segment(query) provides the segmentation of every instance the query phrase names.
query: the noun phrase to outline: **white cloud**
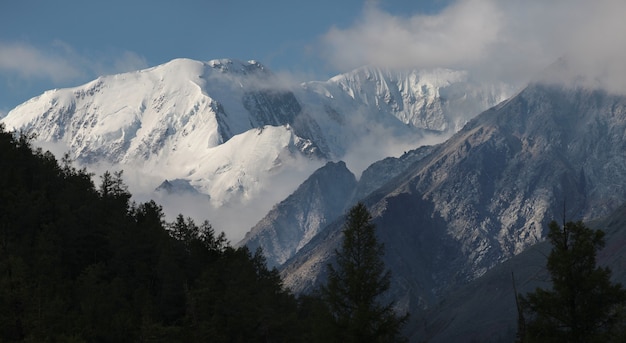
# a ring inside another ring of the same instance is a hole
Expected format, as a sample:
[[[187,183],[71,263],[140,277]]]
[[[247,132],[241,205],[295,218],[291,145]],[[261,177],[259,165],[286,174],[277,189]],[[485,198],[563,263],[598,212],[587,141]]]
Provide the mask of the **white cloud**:
[[[62,160],[65,154],[69,154],[71,159],[71,150],[69,146],[65,142],[59,141],[46,141],[35,139],[34,146],[41,148],[44,151],[48,151],[52,153],[59,162]]]
[[[470,0],[461,2],[446,9],[438,15],[416,15],[409,18],[395,17],[382,11],[371,4],[364,12],[364,16],[354,27],[344,30],[334,28],[329,31],[324,38],[329,56],[334,63],[343,68],[352,67],[370,63],[400,66],[408,66],[419,65],[425,67],[445,66],[463,61],[473,61],[481,58],[484,53],[485,47],[494,42],[498,33],[492,29],[500,25],[498,9],[489,1]]]
[[[551,1],[529,0],[498,1],[494,0],[458,0],[437,14],[431,15],[416,14],[410,17],[397,17],[386,13],[370,3],[361,19],[352,27],[345,29],[332,28],[321,40],[322,51],[331,63],[342,69],[351,68],[366,64],[382,64],[387,66],[427,68],[435,66],[470,70],[475,75],[505,81],[526,81],[538,75],[546,67],[561,57],[567,57],[574,72],[594,81],[598,84],[613,90],[626,90],[626,68],[623,62],[626,57],[626,21],[622,19],[626,10],[626,2],[619,0],[555,0]]]
[[[361,177],[363,171],[373,163],[388,157],[400,157],[403,153],[421,146],[428,145],[433,145],[441,143],[451,136],[452,133],[445,134],[433,133],[424,133],[420,134],[413,132],[400,133],[389,128],[386,128],[381,125],[369,125],[368,130],[368,134],[362,135],[349,146],[345,154],[341,158],[346,164],[350,171],[354,173],[357,178]]]
[[[22,42],[0,42],[0,73],[13,73],[26,80],[49,80],[56,84],[64,84],[68,82],[85,81],[101,75],[118,73],[141,69],[148,66],[145,58],[133,52],[129,51],[106,53],[95,53],[99,56],[94,58],[86,54],[80,53],[67,43],[58,40],[53,42],[48,46],[37,46]]]
[[[43,78],[52,80],[54,82],[60,82],[77,78],[83,75],[82,71],[68,59],[55,51],[46,52],[31,45],[23,43],[0,43],[0,69],[4,72],[14,72],[25,78]]]
[[[217,232],[224,232],[232,244],[239,242],[249,230],[271,210],[272,206],[283,200],[295,190],[310,174],[323,165],[323,161],[313,160],[296,155],[294,161],[288,162],[284,169],[275,174],[262,175],[258,182],[262,187],[245,196],[234,198],[224,204],[218,205],[211,203],[209,196],[202,194],[168,194],[164,192],[155,192],[156,188],[166,179],[172,180],[171,174],[168,178],[165,170],[147,170],[139,164],[113,164],[103,161],[93,164],[82,165],[76,161],[76,167],[85,167],[89,172],[95,174],[92,178],[97,188],[101,181],[100,176],[107,172],[123,171],[123,179],[133,197],[132,201],[141,203],[152,200],[162,206],[167,221],[173,221],[179,213],[186,217],[190,217],[198,224],[208,219]],[[62,142],[51,143],[38,141],[36,145],[52,152],[59,160],[65,152],[72,151]]]
[[[129,51],[125,51],[119,56],[114,57],[112,70],[106,74],[134,71],[142,69],[149,67],[148,66],[147,60],[142,56],[136,53]]]

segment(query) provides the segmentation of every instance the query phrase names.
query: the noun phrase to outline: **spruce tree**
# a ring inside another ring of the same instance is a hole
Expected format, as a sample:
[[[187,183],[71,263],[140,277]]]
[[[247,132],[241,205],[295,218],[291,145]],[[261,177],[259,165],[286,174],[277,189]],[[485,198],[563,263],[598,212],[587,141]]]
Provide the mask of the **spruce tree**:
[[[384,245],[378,242],[372,218],[364,204],[359,203],[349,210],[343,230],[343,240],[341,249],[336,251],[336,266],[328,265],[328,280],[326,285],[321,288],[321,295],[329,311],[330,329],[328,340],[340,342],[394,342],[401,341],[400,330],[408,316],[397,316],[393,308],[393,303],[381,304],[380,296],[389,289],[391,274],[385,268],[382,258],[384,251]]]
[[[611,283],[611,269],[596,266],[596,252],[604,246],[604,233],[600,230],[593,230],[587,227],[581,222],[568,222],[562,228],[554,221],[549,224],[550,231],[548,236],[553,246],[547,262],[547,268],[552,281],[552,290],[537,289],[520,299],[526,320],[524,342],[606,342],[617,341],[616,332],[623,323],[623,309],[626,304],[626,292],[621,285]]]

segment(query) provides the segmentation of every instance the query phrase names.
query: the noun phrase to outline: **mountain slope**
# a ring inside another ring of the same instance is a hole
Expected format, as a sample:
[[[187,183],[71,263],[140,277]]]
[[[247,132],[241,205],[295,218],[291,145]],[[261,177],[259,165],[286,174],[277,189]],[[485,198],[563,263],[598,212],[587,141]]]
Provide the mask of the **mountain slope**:
[[[351,206],[390,180],[399,175],[411,165],[425,156],[432,151],[433,147],[425,146],[414,151],[410,151],[397,158],[389,157],[374,163],[365,170],[358,182],[354,179],[354,175],[347,169],[344,162],[330,163],[316,171],[293,193],[283,201],[278,204],[260,221],[251,230],[238,245],[247,245],[252,251],[262,247],[270,266],[276,266],[281,264],[292,257],[322,229],[331,221],[335,219]]]
[[[335,218],[344,212],[345,207],[356,185],[356,179],[343,162],[329,162],[323,167],[317,170],[288,197],[275,206],[262,220],[257,223],[238,245],[247,245],[253,252],[259,247],[263,248],[269,268],[283,263],[292,256],[326,225],[329,218]]]
[[[476,280],[447,294],[444,302],[433,308],[415,315],[420,318],[413,323],[421,323],[412,327],[414,331],[412,335],[415,340],[426,340],[430,342],[468,342],[472,341],[489,342],[513,342],[517,327],[517,315],[513,282],[514,277],[518,292],[523,294],[533,291],[538,287],[549,289],[551,286],[546,268],[546,258],[551,249],[550,242],[544,241],[530,247],[524,252],[497,266]],[[626,232],[624,228],[626,223],[626,206],[622,205],[608,216],[585,223],[591,228],[603,230],[606,234],[605,238],[606,246],[598,253],[597,264],[609,267],[612,271],[614,282],[626,283],[626,244]]]
[[[433,146],[422,146],[420,148],[406,152],[399,157],[388,157],[372,164],[366,168],[363,172],[352,197],[351,204],[354,204],[372,193],[394,178],[406,171],[412,165],[430,154],[434,148]]]
[[[379,228],[380,237],[387,247],[386,263],[394,273],[393,296],[407,308],[429,307],[447,289],[477,278],[498,263],[518,253],[542,239],[546,221],[561,217],[565,200],[566,216],[574,220],[591,218],[606,214],[626,200],[625,160],[623,153],[626,143],[626,98],[598,90],[574,89],[536,84],[530,86],[513,98],[479,115],[449,140],[433,149],[432,153],[417,162],[407,171],[365,199]],[[296,291],[308,290],[323,277],[323,267],[329,260],[339,241],[341,224],[330,226],[286,264],[282,271],[287,286]]]

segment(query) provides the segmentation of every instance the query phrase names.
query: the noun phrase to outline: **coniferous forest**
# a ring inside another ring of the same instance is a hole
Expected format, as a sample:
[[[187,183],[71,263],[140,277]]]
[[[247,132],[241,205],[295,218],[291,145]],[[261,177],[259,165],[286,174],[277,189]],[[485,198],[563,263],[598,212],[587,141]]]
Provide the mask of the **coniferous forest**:
[[[122,172],[106,173],[99,178],[71,166],[67,157],[59,164],[51,153],[33,149],[29,136],[9,133],[0,128],[0,310],[0,342],[26,341],[35,342],[180,342],[200,341],[225,342],[278,342],[297,341],[305,330],[296,298],[283,288],[277,270],[267,270],[262,254],[230,246],[223,235],[215,233],[208,221],[198,225],[180,214],[172,223],[165,222],[161,207],[153,202],[134,204],[122,178]],[[101,181],[97,187],[92,179]]]
[[[245,247],[233,248],[222,233],[217,234],[208,221],[198,224],[180,214],[172,223],[166,221],[161,207],[153,201],[137,204],[133,202],[120,172],[108,173],[96,178],[85,170],[74,168],[66,155],[59,164],[52,154],[33,147],[31,136],[6,132],[0,125],[0,342],[310,342],[340,340],[338,336],[329,338],[327,329],[338,321],[328,304],[317,294],[296,297],[283,287],[278,270],[268,269],[261,251],[251,252]],[[398,321],[389,339],[382,338],[376,341],[396,341],[400,325]],[[370,251],[375,262],[383,252],[379,249]],[[378,292],[365,300],[375,305]],[[341,341],[357,339],[341,333]],[[96,187],[94,179],[101,181]]]

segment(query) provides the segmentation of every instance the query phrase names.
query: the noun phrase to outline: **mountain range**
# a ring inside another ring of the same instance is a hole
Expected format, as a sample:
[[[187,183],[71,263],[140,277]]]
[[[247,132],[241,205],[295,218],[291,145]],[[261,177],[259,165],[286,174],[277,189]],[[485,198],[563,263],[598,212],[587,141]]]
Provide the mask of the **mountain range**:
[[[197,205],[198,217],[208,217],[236,242],[276,204],[292,192],[316,169],[333,160],[344,159],[361,170],[374,161],[416,146],[428,136],[430,140],[441,141],[463,125],[472,116],[506,98],[511,90],[509,86],[474,83],[466,72],[443,69],[397,72],[371,67],[364,67],[323,82],[287,83],[256,61],[218,60],[203,62],[185,59],[177,59],[162,65],[135,72],[105,76],[75,88],[51,90],[13,109],[2,121],[8,128],[35,133],[40,141],[59,144],[79,163],[97,170],[111,168],[126,169],[132,192],[147,198],[156,197],[169,208],[181,211],[180,203]],[[180,180],[179,185],[188,184],[207,197],[180,202],[181,190],[154,194],[154,190],[166,180]],[[167,193],[176,193],[173,199],[167,199]]]
[[[449,140],[433,147],[429,153],[404,169],[404,171],[362,200],[371,210],[381,240],[386,246],[385,262],[393,274],[391,298],[396,299],[398,308],[416,313],[434,306],[459,286],[472,283],[496,266],[542,241],[549,221],[554,219],[587,220],[608,215],[626,200],[624,172],[626,168],[624,155],[626,124],[626,97],[599,90],[565,87],[561,85],[532,84],[510,99],[478,115]],[[336,219],[281,267],[286,286],[299,293],[313,290],[325,276],[325,266],[333,261],[334,251],[340,244],[343,219]]]
[[[454,341],[474,328],[484,328],[484,336],[475,332],[474,339],[497,341],[511,329],[510,309],[499,307],[491,314],[461,321],[455,309],[482,314],[489,302],[471,303],[471,298],[486,299],[492,283],[500,285],[493,299],[506,299],[511,266],[520,269],[539,263],[528,256],[530,247],[541,250],[548,221],[555,219],[588,220],[609,215],[626,202],[626,157],[626,96],[582,86],[534,82],[515,94],[509,85],[477,83],[466,72],[443,69],[396,71],[368,66],[322,81],[287,84],[256,61],[217,60],[206,62],[179,59],[147,70],[103,77],[80,87],[49,91],[13,109],[2,121],[8,128],[36,133],[40,141],[62,143],[78,163],[90,167],[114,165],[131,171],[130,186],[166,202],[171,198],[185,209],[191,202],[240,245],[263,249],[269,265],[279,267],[285,286],[297,293],[312,291],[325,279],[325,265],[333,262],[334,252],[340,243],[345,211],[360,200],[370,209],[380,239],[386,246],[385,263],[393,274],[391,291],[385,296],[396,301],[397,310],[418,314],[409,328],[415,340],[426,337],[435,341]],[[502,322],[489,328],[488,319],[503,313]],[[613,226],[612,237],[621,237],[619,228]],[[520,271],[519,277],[527,280],[530,274]]]

